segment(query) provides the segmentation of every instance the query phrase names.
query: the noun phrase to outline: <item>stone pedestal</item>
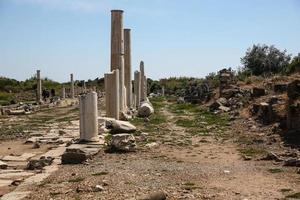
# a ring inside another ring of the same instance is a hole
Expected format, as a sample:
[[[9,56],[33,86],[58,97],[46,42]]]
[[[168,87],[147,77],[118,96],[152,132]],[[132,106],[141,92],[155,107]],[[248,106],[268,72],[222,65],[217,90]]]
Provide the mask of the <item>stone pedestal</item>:
[[[132,107],[132,91],[131,72],[131,38],[130,29],[124,29],[124,49],[125,57],[124,55],[125,65],[125,78],[126,96],[126,104],[128,108]]]
[[[42,100],[42,85],[40,73],[40,70],[37,70],[37,94],[36,99],[37,103],[40,103]]]
[[[136,108],[140,108],[139,107],[141,100],[141,95],[140,97],[141,93],[140,94],[141,90],[141,75],[139,71],[135,71],[134,76],[134,88],[135,100],[135,104]]]
[[[71,87],[70,85],[71,91],[71,98],[74,98],[75,96],[74,83],[73,74],[70,74],[70,81]]]
[[[98,132],[98,116],[97,97],[97,93],[95,92],[91,92],[86,94],[81,95],[79,99],[80,115],[80,140],[90,142],[99,141]]]
[[[117,119],[119,119],[120,113],[120,104],[119,97],[120,99],[119,92],[119,70],[117,69],[115,70],[114,70],[110,73],[105,74],[104,78],[105,80],[105,88],[106,96],[105,94],[106,111],[106,115],[107,117],[111,117]]]
[[[119,111],[122,112],[124,111],[126,106],[125,103],[126,94],[125,96],[124,72],[124,41],[123,20],[123,11],[121,10],[112,10],[111,13],[111,71],[118,69],[119,71]]]

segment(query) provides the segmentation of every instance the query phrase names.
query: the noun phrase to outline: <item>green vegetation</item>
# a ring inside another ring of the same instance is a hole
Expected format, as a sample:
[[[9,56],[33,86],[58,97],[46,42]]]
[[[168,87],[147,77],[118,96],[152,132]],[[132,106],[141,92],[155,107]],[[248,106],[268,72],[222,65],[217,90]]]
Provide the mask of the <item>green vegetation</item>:
[[[201,136],[209,135],[212,130],[213,129],[223,133],[226,129],[227,123],[228,125],[229,120],[228,116],[224,114],[215,114],[206,110],[202,109],[200,106],[192,104],[170,104],[169,107],[172,113],[176,114],[178,116],[175,121],[176,125],[186,128],[188,132],[189,132],[194,135],[203,135]]]
[[[156,97],[151,99],[151,102],[154,108],[155,112],[149,117],[149,121],[145,122],[145,119],[141,118],[135,118],[131,120],[131,124],[132,123],[135,125],[140,127],[142,132],[153,133],[154,133],[160,128],[162,124],[167,122],[166,116],[162,114],[162,109],[165,105],[166,103],[164,98],[162,97]]]
[[[279,173],[284,172],[284,170],[279,168],[271,168],[273,169],[269,169],[267,170],[271,173]]]
[[[262,155],[266,153],[266,151],[263,147],[257,146],[247,146],[241,149],[238,150],[244,155],[247,156],[253,156]]]

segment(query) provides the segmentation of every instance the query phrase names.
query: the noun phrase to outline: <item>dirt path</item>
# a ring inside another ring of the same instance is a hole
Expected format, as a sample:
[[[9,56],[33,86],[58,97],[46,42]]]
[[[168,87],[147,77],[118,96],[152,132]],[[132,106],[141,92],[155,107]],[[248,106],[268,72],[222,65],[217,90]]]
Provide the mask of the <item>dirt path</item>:
[[[188,112],[177,114],[170,108],[170,104],[164,103],[159,110],[157,115],[152,118],[149,123],[157,123],[152,126],[141,123],[137,123],[138,127],[148,131],[147,141],[143,140],[141,136],[137,136],[139,148],[137,152],[125,154],[109,154],[102,152],[86,165],[71,165],[63,166],[42,184],[32,189],[37,191],[26,199],[116,199],[138,199],[141,195],[163,190],[168,194],[168,199],[235,199],[239,200],[244,199],[284,199],[288,194],[300,192],[299,176],[298,179],[295,174],[288,170],[281,173],[270,173],[268,169],[281,167],[265,161],[244,161],[232,140],[230,126],[226,130],[228,134],[219,134],[221,129],[206,124],[206,128],[210,126],[206,134],[195,133],[192,129],[179,125],[178,119],[193,119],[193,114]],[[102,185],[105,189],[100,192],[94,192],[95,185]],[[205,124],[205,120],[199,124]]]

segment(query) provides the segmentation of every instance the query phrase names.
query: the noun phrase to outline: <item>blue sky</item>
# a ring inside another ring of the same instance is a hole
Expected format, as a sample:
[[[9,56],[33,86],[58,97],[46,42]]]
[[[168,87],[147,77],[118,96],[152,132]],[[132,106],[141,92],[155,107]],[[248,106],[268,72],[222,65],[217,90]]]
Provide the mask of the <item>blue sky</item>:
[[[23,80],[34,74],[36,69],[41,69],[42,75],[58,81],[68,81],[70,73],[74,73],[75,79],[93,79],[101,76],[109,70],[110,56],[110,9],[124,9],[124,28],[132,28],[132,68],[137,70],[140,60],[145,61],[145,70],[148,76],[155,79],[173,76],[185,76],[202,77],[223,67],[230,67],[235,68],[240,65],[240,58],[244,55],[247,48],[258,43],[272,44],[281,49],[285,49],[290,53],[294,55],[300,52],[300,0],[0,0],[0,76],[6,76]]]

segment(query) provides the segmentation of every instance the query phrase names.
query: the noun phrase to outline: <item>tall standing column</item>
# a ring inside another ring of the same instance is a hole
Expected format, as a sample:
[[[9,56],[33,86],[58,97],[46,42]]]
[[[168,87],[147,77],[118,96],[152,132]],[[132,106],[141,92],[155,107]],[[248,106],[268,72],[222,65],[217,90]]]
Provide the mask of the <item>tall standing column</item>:
[[[118,69],[119,71],[119,106],[120,112],[124,111],[125,109],[125,100],[126,96],[125,95],[124,74],[124,41],[123,20],[123,11],[121,10],[112,10],[111,13],[111,71]]]
[[[119,94],[119,71],[117,68],[115,71],[114,69],[111,73],[107,73],[104,75],[105,87],[105,93],[106,115],[107,117],[111,117],[116,119],[118,120],[120,115]]]
[[[79,96],[79,105],[80,111],[79,109],[80,115],[80,140],[85,141],[93,142],[94,141],[99,141],[98,132],[98,116],[97,97],[97,93],[95,92],[91,92]]]
[[[37,94],[36,99],[37,103],[40,103],[42,100],[42,85],[40,73],[40,70],[37,70]]]
[[[74,98],[75,96],[74,83],[73,74],[70,74],[70,78],[71,88],[71,98]]]
[[[142,60],[140,63],[140,75],[141,79],[140,82],[141,80],[140,94],[141,98],[140,96],[141,99],[139,100],[144,101],[146,100],[145,91],[146,88],[145,83],[145,74],[144,67],[144,63]]]
[[[127,106],[128,108],[132,107],[132,91],[131,72],[131,38],[130,29],[124,29],[124,49],[125,57],[124,55],[125,65],[125,78],[126,96],[126,100]]]
[[[140,94],[141,89],[140,91],[141,83],[141,75],[139,71],[135,71],[134,74],[134,87],[135,101],[135,105],[138,110],[141,101],[140,98],[140,96],[141,92]]]

